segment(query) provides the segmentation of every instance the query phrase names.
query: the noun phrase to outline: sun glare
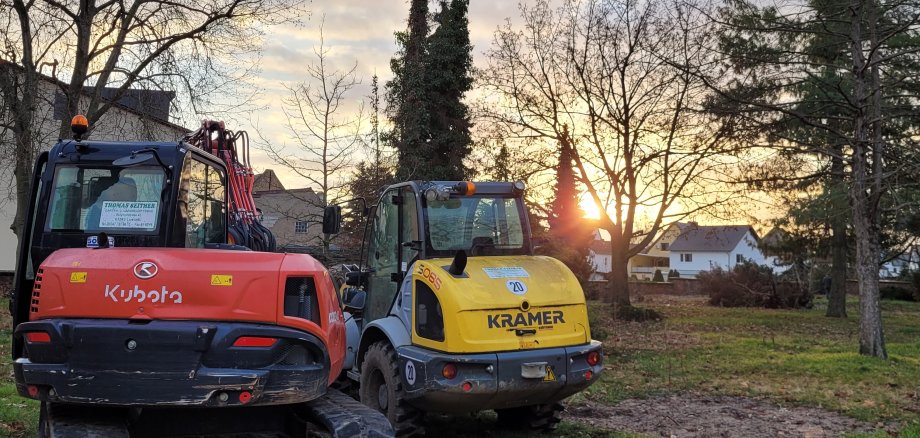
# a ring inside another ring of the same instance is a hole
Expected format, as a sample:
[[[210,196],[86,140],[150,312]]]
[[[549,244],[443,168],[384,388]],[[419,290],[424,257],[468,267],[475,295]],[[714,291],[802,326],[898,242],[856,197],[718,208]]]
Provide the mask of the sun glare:
[[[590,219],[600,219],[600,212],[598,208],[591,197],[587,196],[588,197],[582,197],[579,203],[580,208],[584,211],[584,217]]]

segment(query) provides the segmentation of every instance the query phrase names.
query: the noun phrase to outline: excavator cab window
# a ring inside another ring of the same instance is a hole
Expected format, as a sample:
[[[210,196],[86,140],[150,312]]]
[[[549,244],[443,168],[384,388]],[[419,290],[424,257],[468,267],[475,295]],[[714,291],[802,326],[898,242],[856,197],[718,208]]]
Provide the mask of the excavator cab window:
[[[141,167],[121,168],[106,166],[87,166],[63,165],[56,168],[46,231],[95,232],[99,231],[144,234],[156,233],[159,227],[159,215],[165,176],[160,168],[147,166]]]
[[[223,172],[213,166],[194,159],[189,159],[184,166],[180,182],[180,189],[177,213],[178,224],[184,224],[184,237],[185,247],[192,248],[204,248],[207,244],[218,243],[224,243],[226,238],[226,197],[225,180]]]

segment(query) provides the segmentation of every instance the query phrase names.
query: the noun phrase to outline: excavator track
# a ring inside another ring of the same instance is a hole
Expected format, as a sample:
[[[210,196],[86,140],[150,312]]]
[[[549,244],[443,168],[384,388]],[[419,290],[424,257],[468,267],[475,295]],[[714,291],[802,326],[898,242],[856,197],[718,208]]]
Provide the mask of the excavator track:
[[[376,438],[395,437],[395,432],[387,418],[380,412],[365,405],[337,390],[330,388],[325,396],[307,403],[308,413],[312,420],[323,425],[328,432],[327,436],[335,438],[356,437]]]
[[[385,416],[337,390],[330,388],[326,395],[310,402],[289,407],[287,416],[281,415],[281,411],[258,408],[240,416],[241,408],[227,409],[211,413],[207,421],[195,421],[202,411],[198,409],[145,409],[143,414],[131,415],[130,410],[121,408],[104,408],[53,403],[44,403],[42,407],[39,436],[43,438],[69,438],[76,437],[99,438],[160,438],[164,437],[205,438],[380,438],[395,437],[395,432]]]

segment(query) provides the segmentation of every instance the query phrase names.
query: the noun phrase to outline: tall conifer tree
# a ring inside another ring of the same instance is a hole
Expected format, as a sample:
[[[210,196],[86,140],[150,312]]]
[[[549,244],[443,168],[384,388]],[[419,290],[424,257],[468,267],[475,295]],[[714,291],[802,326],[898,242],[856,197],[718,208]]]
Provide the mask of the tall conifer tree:
[[[470,120],[468,108],[463,102],[464,95],[471,87],[470,69],[472,64],[467,14],[468,0],[441,1],[439,11],[434,17],[435,31],[429,36],[428,9],[426,0],[412,0],[408,32],[397,33],[397,42],[402,49],[391,62],[394,77],[387,85],[388,114],[394,127],[386,140],[396,147],[398,159],[397,180],[460,180],[470,176],[470,169],[462,163],[471,151]]]
[[[429,107],[429,130],[433,150],[437,157],[430,168],[434,175],[429,179],[461,180],[470,176],[470,169],[464,165],[463,159],[471,153],[470,119],[468,109],[463,100],[465,93],[471,89],[472,79],[469,72],[472,63],[467,14],[468,10],[468,0],[441,0],[440,11],[434,18],[437,28],[428,40],[428,52],[426,70],[428,92],[426,103]]]

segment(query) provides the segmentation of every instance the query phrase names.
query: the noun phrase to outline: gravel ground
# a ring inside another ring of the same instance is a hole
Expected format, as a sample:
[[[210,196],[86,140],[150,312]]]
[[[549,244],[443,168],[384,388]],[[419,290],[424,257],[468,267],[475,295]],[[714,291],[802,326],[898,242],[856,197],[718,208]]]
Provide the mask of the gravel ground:
[[[685,394],[643,399],[630,399],[613,406],[594,404],[568,407],[564,415],[568,420],[614,431],[625,431],[665,437],[796,437],[815,438],[836,437],[853,432],[869,432],[886,427],[882,424],[874,424],[863,422],[824,409],[799,407],[781,407],[766,401],[740,397],[728,397]]]

